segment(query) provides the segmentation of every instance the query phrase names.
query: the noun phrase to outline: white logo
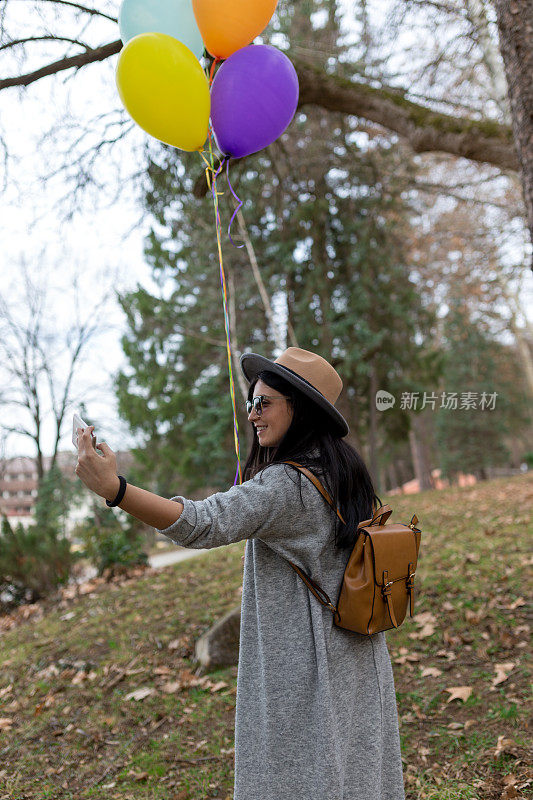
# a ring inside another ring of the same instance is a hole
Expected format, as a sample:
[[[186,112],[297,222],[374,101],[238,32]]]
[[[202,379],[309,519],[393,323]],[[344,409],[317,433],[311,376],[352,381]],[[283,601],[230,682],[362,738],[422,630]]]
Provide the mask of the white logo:
[[[376,394],[375,401],[377,410],[383,411],[393,407],[395,403],[395,397],[387,391],[383,390],[379,390]]]

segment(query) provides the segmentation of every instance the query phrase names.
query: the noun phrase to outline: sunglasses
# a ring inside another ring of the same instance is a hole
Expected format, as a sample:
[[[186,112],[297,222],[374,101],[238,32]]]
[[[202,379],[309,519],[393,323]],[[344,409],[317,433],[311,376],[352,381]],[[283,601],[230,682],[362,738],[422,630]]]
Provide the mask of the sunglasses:
[[[262,415],[263,407],[263,401],[266,399],[270,400],[291,399],[283,396],[277,396],[259,395],[250,400],[246,401],[246,410],[247,414],[250,414],[252,407],[256,413],[259,417]]]

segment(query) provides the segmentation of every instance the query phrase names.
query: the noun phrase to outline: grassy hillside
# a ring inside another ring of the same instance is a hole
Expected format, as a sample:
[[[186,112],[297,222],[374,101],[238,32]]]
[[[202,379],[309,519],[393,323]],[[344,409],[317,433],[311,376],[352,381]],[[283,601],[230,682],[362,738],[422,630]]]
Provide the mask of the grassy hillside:
[[[233,726],[236,686],[236,667],[197,677],[192,659],[195,638],[240,600],[243,542],[167,568],[109,584],[94,582],[82,597],[66,597],[59,603],[24,608],[11,618],[0,618],[0,799],[89,798],[161,798],[167,800],[231,799],[233,782]],[[526,748],[531,737],[527,722],[529,625],[526,619],[526,575],[531,566],[533,476],[525,475],[462,488],[391,499],[394,520],[407,522],[416,511],[423,532],[417,580],[416,616],[386,635],[395,672],[407,798],[502,800],[531,796],[533,780],[527,777]]]

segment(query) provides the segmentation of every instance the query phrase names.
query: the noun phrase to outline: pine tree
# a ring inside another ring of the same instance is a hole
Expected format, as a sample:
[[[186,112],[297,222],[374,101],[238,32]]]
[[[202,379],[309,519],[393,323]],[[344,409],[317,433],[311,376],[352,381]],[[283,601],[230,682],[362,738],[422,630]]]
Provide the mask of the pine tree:
[[[298,113],[289,131],[264,151],[235,164],[231,171],[233,185],[244,201],[243,212],[268,293],[284,306],[298,346],[323,354],[343,375],[346,389],[340,405],[352,428],[351,439],[358,447],[367,443],[376,474],[379,442],[405,437],[408,425],[406,413],[397,407],[372,422],[373,437],[368,437],[375,388],[396,391],[433,363],[428,358],[428,332],[434,322],[421,303],[419,287],[411,277],[405,249],[409,220],[401,199],[402,186],[394,181],[394,163],[405,156],[386,142],[359,142],[355,121],[316,108]],[[155,221],[146,250],[160,292],[154,295],[141,287],[121,300],[130,328],[122,343],[131,368],[120,375],[117,384],[121,412],[144,441],[137,453],[144,472],[162,492],[179,485],[186,492],[205,486],[225,487],[235,474],[225,335],[211,196],[195,197],[193,178],[199,171],[192,157],[165,147],[150,167],[146,204]],[[256,284],[253,279],[245,249],[234,249],[224,236],[223,254],[227,271],[235,286],[237,347],[273,356],[273,346]],[[324,36],[325,54],[335,49],[337,37],[335,3],[314,3],[311,10],[327,9],[326,27],[309,32],[309,15],[294,7],[279,21],[297,42],[313,34],[317,51]],[[221,201],[224,228],[234,207],[228,191]],[[246,430],[246,418],[240,410],[240,430]]]
[[[448,312],[444,326],[446,350],[442,380],[445,388],[445,396],[436,416],[437,435],[443,475],[453,478],[459,473],[471,472],[480,479],[487,478],[487,468],[505,465],[510,457],[504,438],[529,421],[525,403],[525,388],[520,379],[520,369],[513,349],[494,338],[483,321],[472,319],[465,304],[458,299]],[[457,397],[457,408],[450,397],[453,392]]]

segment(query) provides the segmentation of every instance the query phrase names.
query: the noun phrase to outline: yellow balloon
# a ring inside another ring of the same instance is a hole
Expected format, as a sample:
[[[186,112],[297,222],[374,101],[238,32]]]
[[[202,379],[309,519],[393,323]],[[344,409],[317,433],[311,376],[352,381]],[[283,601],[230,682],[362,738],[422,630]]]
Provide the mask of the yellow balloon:
[[[129,114],[138,125],[152,136],[165,143],[187,151],[194,151],[202,148],[207,136],[210,111],[210,97],[208,81],[197,58],[188,47],[173,37],[163,33],[143,33],[131,39],[121,51],[116,72],[116,82],[121,100]]]

